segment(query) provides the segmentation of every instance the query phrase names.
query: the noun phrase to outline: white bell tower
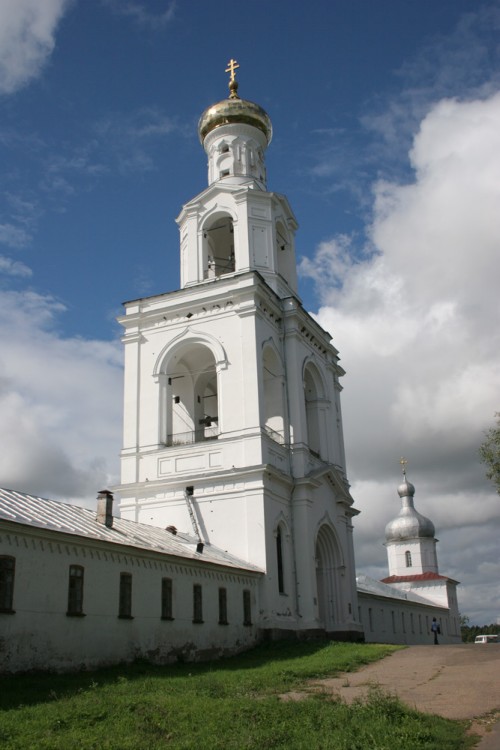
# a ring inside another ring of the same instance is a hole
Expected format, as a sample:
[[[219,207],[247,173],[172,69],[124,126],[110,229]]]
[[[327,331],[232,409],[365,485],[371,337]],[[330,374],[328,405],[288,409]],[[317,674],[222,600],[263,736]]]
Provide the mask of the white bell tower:
[[[239,98],[235,73],[238,63],[229,61],[229,97],[204,110],[199,123],[199,136],[208,158],[208,187],[184,206],[177,220],[180,230],[181,288],[174,292],[128,302],[121,322],[125,329],[125,407],[120,494],[122,516],[162,527],[172,526],[199,534],[201,561],[203,545],[213,544],[244,559],[263,571],[259,602],[259,627],[271,631],[325,631],[347,639],[360,637],[352,536],[352,517],[356,514],[346,478],[340,400],[342,369],[329,335],[304,311],[297,293],[295,238],[297,223],[285,196],[266,190],[265,151],[273,136],[269,116],[259,105]]]

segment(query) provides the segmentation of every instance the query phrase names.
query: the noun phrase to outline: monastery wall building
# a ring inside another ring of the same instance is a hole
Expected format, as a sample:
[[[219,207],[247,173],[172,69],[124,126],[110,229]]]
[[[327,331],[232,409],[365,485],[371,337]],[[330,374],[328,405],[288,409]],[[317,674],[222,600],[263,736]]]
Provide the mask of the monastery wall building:
[[[226,655],[248,648],[263,638],[328,636],[336,639],[429,642],[427,617],[437,616],[443,623],[443,637],[459,639],[454,582],[438,575],[433,524],[422,525],[412,503],[412,485],[404,483],[402,514],[387,527],[390,577],[383,584],[355,578],[353,519],[356,515],[346,476],[340,397],[343,370],[329,336],[303,308],[297,290],[295,239],[297,222],[285,196],[267,190],[265,152],[273,134],[270,119],[261,106],[239,98],[234,61],[229,62],[230,96],[205,110],[199,122],[199,138],[208,157],[208,188],[184,205],[179,216],[181,289],[126,303],[123,317],[125,358],[124,421],[119,514],[113,515],[111,491],[99,492],[97,512],[8,490],[0,492],[0,669],[5,672],[32,669],[72,669],[143,658],[161,663]]]

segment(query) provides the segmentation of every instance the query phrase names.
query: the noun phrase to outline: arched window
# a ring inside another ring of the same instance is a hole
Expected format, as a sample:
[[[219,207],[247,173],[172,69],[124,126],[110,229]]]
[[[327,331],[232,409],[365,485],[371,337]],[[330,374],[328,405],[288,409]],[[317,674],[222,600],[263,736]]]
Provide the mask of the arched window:
[[[215,278],[227,273],[235,272],[235,257],[234,234],[233,219],[227,214],[220,213],[212,217],[203,229],[204,278]]]
[[[278,272],[287,282],[293,286],[295,281],[295,259],[292,244],[289,233],[282,221],[278,221],[275,228],[276,246],[276,254],[277,268]]]
[[[68,596],[67,615],[70,616],[78,616],[83,614],[83,598],[84,576],[84,568],[79,565],[71,565],[69,568],[69,577]]]
[[[412,560],[411,551],[407,550],[405,553],[405,559],[407,569],[412,567]]]
[[[276,545],[277,567],[278,587],[279,593],[285,593],[284,582],[283,555],[283,538],[282,533],[281,526],[278,526],[276,534]]]

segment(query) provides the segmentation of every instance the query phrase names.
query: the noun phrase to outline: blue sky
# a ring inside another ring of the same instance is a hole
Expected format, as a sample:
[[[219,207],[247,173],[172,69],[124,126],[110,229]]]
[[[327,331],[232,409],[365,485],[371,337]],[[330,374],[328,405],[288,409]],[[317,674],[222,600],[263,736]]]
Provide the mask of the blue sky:
[[[499,405],[500,348],[498,318],[500,158],[500,2],[467,0],[314,0],[308,3],[255,0],[251,3],[143,0],[5,0],[0,7],[0,341],[0,413],[4,427],[0,467],[2,485],[85,504],[92,503],[100,485],[116,483],[121,435],[121,349],[117,322],[122,301],[178,288],[179,280],[177,216],[182,204],[206,187],[206,158],[197,136],[197,120],[205,107],[227,95],[226,61],[238,58],[240,94],[266,108],[275,133],[267,154],[268,188],[286,194],[298,218],[297,252],[303,303],[331,333],[346,369],[343,404],[349,478],[360,515],[356,523],[357,568],[378,578],[385,574],[384,526],[398,510],[399,457],[407,454],[418,509],[435,521],[441,571],[461,581],[460,608],[477,623],[500,617],[499,503],[477,460],[477,448]]]

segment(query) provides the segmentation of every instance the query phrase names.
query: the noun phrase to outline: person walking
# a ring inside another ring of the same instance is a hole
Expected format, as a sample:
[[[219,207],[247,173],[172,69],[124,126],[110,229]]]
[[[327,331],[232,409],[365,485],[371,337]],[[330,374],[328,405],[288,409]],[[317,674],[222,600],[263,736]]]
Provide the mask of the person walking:
[[[439,643],[438,638],[438,634],[440,634],[440,626],[435,617],[434,617],[432,621],[431,628],[431,632],[433,633],[434,637],[434,645],[438,645]]]

